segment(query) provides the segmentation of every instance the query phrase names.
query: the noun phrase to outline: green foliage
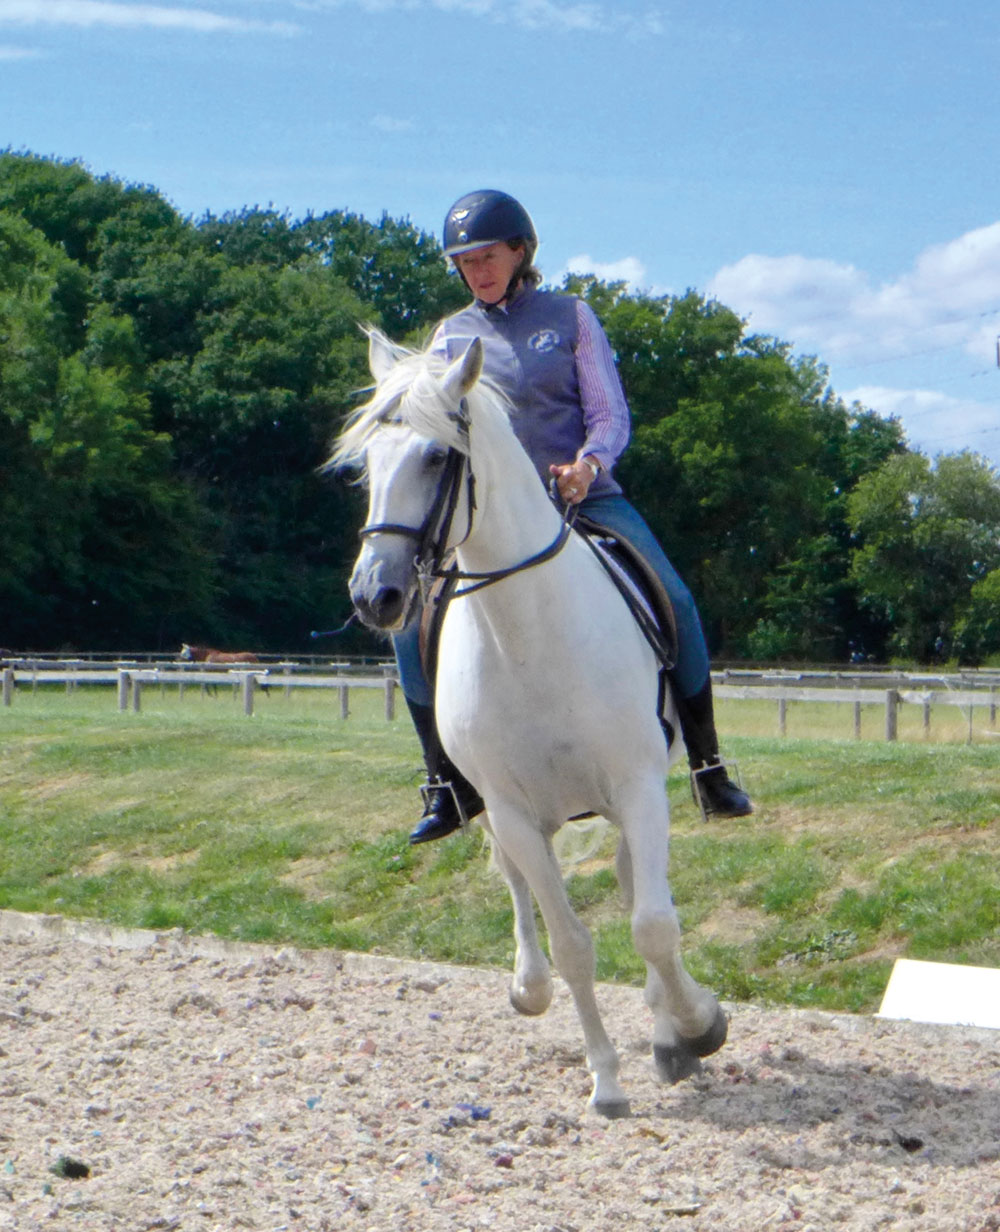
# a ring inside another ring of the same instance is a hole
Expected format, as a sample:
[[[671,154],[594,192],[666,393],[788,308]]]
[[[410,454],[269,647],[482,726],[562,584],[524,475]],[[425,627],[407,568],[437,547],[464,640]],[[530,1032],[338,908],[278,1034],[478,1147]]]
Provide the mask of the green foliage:
[[[1000,651],[1000,568],[994,568],[971,587],[968,607],[957,620],[954,630],[954,650],[960,661],[979,665]]]
[[[435,322],[467,301],[466,289],[444,261],[437,241],[405,220],[334,211],[298,220],[270,208],[183,219],[156,189],[96,176],[79,163],[0,151],[0,537],[0,643],[24,648],[165,649],[187,639],[286,650],[305,649],[308,629],[339,623],[347,613],[346,580],[362,515],[359,492],[319,473],[338,425],[368,380],[360,322],[373,322],[401,341],[422,342]],[[973,662],[1000,651],[993,570],[1000,568],[1000,506],[996,477],[971,454],[942,458],[936,467],[907,450],[898,424],[835,398],[822,365],[775,339],[749,335],[737,313],[696,293],[649,297],[587,275],[566,280],[600,315],[617,356],[636,427],[619,476],[697,597],[712,651],[719,656],[826,661],[891,653],[919,660],[945,652]],[[340,648],[374,650],[366,635],[351,635]]]
[[[872,641],[868,624],[858,611],[850,577],[845,498],[861,478],[903,448],[899,428],[858,407],[847,408],[827,390],[825,371],[811,359],[792,359],[787,346],[773,339],[745,335],[742,321],[730,310],[691,291],[679,298],[626,295],[623,284],[604,285],[592,278],[568,278],[566,288],[583,296],[601,317],[616,354],[635,422],[633,442],[619,469],[622,480],[696,594],[713,650],[720,655],[825,659],[846,658],[851,638]]]
[[[850,568],[869,605],[891,628],[890,648],[897,654],[922,661],[947,656],[953,634],[963,634],[963,649],[976,653],[976,627],[989,629],[990,587],[980,591],[975,613],[967,616],[972,588],[1000,566],[1000,476],[984,459],[966,452],[939,457],[934,465],[919,453],[890,458],[882,468],[861,480],[849,501],[849,522],[858,542]]]

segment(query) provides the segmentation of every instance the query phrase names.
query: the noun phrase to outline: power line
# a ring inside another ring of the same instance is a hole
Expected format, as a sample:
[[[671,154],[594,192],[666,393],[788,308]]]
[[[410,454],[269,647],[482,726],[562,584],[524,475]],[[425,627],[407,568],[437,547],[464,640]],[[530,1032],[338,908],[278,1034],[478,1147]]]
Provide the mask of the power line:
[[[842,370],[851,371],[906,360],[957,349],[963,343],[955,342],[897,354],[851,364],[838,365]],[[933,332],[943,327],[961,324],[993,316],[1000,315],[1000,307],[967,316],[947,318],[913,331],[913,336]],[[833,319],[843,314],[831,314],[827,319]],[[1000,354],[998,354],[998,364],[1000,364]]]

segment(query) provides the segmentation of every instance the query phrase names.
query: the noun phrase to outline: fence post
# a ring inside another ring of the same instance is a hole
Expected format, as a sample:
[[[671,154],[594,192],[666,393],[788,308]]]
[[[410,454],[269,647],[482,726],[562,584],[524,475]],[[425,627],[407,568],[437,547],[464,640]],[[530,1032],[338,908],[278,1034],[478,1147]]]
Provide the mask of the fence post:
[[[14,670],[8,666],[3,672],[3,682],[2,686],[3,704],[8,707],[12,704],[14,688]]]
[[[885,695],[886,716],[885,721],[885,740],[891,742],[897,740],[897,727],[899,696],[898,690],[888,689]]]
[[[929,700],[924,700],[922,704],[923,726],[923,730],[925,739],[930,739],[931,719],[931,704]]]
[[[134,713],[139,713],[141,709],[141,683],[140,679],[136,678],[132,682],[132,709]]]
[[[862,704],[856,700],[853,705],[854,739],[861,739],[862,719]]]
[[[254,694],[256,683],[256,678],[254,674],[248,672],[243,675],[242,681],[243,714],[249,718],[253,715],[254,707]]]
[[[130,673],[125,670],[119,670],[118,674],[117,691],[117,703],[119,712],[125,712],[128,707],[128,703],[131,680]]]
[[[338,686],[340,705],[340,715],[341,719],[346,720],[349,716],[349,685],[343,684]]]
[[[786,698],[782,696],[777,701],[778,710],[779,732],[781,736],[787,735],[787,702]]]
[[[396,681],[390,677],[385,680],[385,718],[390,721],[395,718],[395,695]]]

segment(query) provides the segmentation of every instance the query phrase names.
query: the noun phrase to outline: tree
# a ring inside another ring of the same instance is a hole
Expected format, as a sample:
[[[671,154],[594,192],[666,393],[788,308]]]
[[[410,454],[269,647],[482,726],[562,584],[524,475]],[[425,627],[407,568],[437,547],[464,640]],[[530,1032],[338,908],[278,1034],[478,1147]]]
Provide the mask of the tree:
[[[337,211],[306,219],[295,231],[307,242],[309,251],[349,285],[360,300],[374,309],[375,320],[393,339],[420,341],[419,335],[442,317],[468,303],[468,292],[455,274],[448,271],[440,246],[433,237],[415,228],[408,220],[394,220],[384,213],[377,224],[354,214]]]
[[[4,640],[20,644],[123,644],[144,632],[164,612],[186,605],[210,584],[207,571],[199,568],[197,557],[177,555],[197,543],[197,512],[171,481],[169,441],[150,427],[148,403],[138,377],[121,357],[135,351],[128,322],[112,322],[98,310],[94,334],[107,333],[108,346],[76,351],[78,306],[88,280],[81,268],[21,217],[0,212],[0,247],[5,253],[0,275],[0,462],[0,530],[6,547],[0,593]]]
[[[614,349],[633,416],[633,440],[619,467],[620,478],[696,594],[714,653],[831,658],[843,656],[854,629],[846,546],[845,498],[860,476],[902,445],[898,428],[856,407],[849,411],[828,389],[826,371],[812,359],[792,358],[789,347],[773,339],[745,335],[743,322],[730,309],[690,292],[681,297],[628,295],[623,284],[604,284],[590,277],[568,279],[566,288],[584,296],[601,318]]]
[[[315,621],[342,607],[330,555],[335,554],[338,569],[348,541],[353,549],[354,494],[320,478],[316,472],[328,453],[336,418],[352,401],[353,391],[367,383],[363,339],[356,325],[366,310],[332,271],[310,260],[288,268],[257,263],[226,267],[197,320],[201,346],[193,356],[181,356],[155,364],[149,373],[159,424],[173,439],[176,463],[211,515],[210,547],[227,582],[217,615],[198,635],[256,636],[286,647]]]
[[[1000,655],[1000,568],[992,570],[972,586],[967,607],[957,620],[953,632],[954,636],[953,645],[954,651],[960,662],[978,665],[992,656]]]
[[[862,479],[848,500],[848,517],[856,540],[850,571],[864,595],[863,602],[891,625],[890,650],[902,656],[923,662],[949,648],[953,629],[960,626],[974,586],[1000,565],[1000,478],[985,459],[968,452],[940,456],[934,465],[921,454],[892,456],[879,471]]]

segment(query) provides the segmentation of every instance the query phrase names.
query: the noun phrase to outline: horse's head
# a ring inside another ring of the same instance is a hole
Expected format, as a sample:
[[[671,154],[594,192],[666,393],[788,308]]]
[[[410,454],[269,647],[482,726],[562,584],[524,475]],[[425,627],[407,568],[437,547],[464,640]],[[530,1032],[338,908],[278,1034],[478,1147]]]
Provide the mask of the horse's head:
[[[420,567],[438,550],[451,546],[469,530],[468,496],[463,479],[468,443],[468,424],[462,401],[482,373],[482,348],[477,338],[460,359],[449,365],[424,354],[401,351],[376,331],[370,333],[369,360],[376,387],[370,399],[356,414],[340,439],[332,461],[334,465],[362,464],[369,489],[368,519],[361,531],[362,545],[350,582],[351,599],[362,622],[376,630],[397,631],[407,623],[417,597]]]

